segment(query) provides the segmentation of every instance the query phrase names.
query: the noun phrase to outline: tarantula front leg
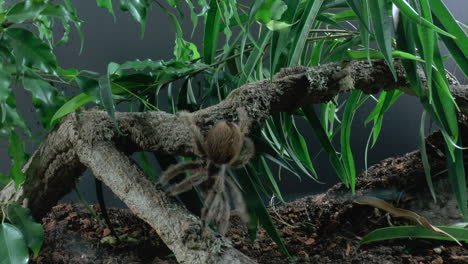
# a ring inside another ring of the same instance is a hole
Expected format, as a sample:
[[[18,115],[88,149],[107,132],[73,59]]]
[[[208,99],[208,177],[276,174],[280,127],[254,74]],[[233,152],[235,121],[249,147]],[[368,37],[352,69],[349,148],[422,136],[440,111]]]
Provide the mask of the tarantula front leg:
[[[192,161],[188,161],[172,165],[161,175],[158,181],[158,184],[162,185],[166,185],[171,180],[177,176],[187,171],[190,171],[198,169],[203,168],[203,161],[201,160],[196,160]]]
[[[249,223],[250,219],[245,202],[243,198],[242,192],[240,191],[238,187],[235,183],[230,177],[226,177],[226,180],[227,186],[230,192],[232,197],[232,201],[234,204],[234,208],[236,208],[237,213],[238,211],[239,216],[244,223]]]
[[[207,180],[208,176],[209,175],[205,172],[198,172],[200,173],[196,173],[193,175],[188,177],[179,183],[176,184],[169,188],[168,193],[173,196],[188,191],[193,188],[193,187],[198,185]]]
[[[193,119],[193,114],[186,112],[182,111],[179,115],[186,120],[193,134],[193,137],[195,154],[201,157],[207,156],[206,155],[204,148],[204,138],[199,128],[195,123]]]
[[[251,139],[245,136],[244,141],[245,148],[238,157],[234,161],[230,166],[236,168],[242,167],[243,166],[251,159],[254,154],[254,149],[255,151],[254,145]]]
[[[239,127],[242,134],[245,135],[249,133],[249,128],[251,124],[251,120],[250,120],[246,111],[244,107],[239,107],[241,108],[237,108],[238,115],[239,119]]]

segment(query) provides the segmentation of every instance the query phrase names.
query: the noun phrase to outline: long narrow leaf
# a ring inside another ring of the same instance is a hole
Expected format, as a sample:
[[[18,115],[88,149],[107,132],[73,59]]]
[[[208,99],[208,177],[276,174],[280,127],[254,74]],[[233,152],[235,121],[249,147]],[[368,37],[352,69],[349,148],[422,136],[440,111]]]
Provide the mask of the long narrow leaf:
[[[385,0],[372,0],[368,1],[370,13],[375,35],[379,49],[381,50],[388,65],[395,79],[397,78],[395,69],[393,65],[393,58],[391,55],[392,48],[391,50],[392,37],[391,33],[392,29],[392,24],[388,14]]]

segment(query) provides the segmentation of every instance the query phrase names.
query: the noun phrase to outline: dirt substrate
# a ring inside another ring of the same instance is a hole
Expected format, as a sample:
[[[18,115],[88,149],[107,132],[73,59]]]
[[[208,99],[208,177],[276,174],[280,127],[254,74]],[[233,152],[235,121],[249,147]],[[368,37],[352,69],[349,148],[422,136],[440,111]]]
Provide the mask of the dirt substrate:
[[[353,203],[349,191],[339,183],[324,194],[306,197],[286,205],[280,205],[270,208],[270,213],[292,257],[288,259],[260,227],[256,241],[252,245],[244,227],[235,217],[227,235],[238,249],[259,263],[272,264],[297,263],[430,263],[434,264],[451,263],[468,263],[468,244],[461,247],[452,242],[446,242],[415,239],[402,239],[364,245],[358,249],[359,239],[374,229],[388,226],[410,224],[407,220],[396,219],[374,208]],[[133,216],[127,209],[110,209],[110,217],[118,228],[118,233],[127,235],[119,245],[112,245],[110,231],[97,222],[81,205],[62,204],[54,208],[43,220],[46,233],[44,245],[39,257],[30,263],[127,263],[158,263],[162,264],[177,263],[171,253],[148,225]],[[387,159],[371,167],[366,175],[360,175],[357,187],[358,192],[385,198],[396,206],[413,210],[430,219],[433,224],[449,224],[461,221],[460,214],[451,195],[450,187],[446,180],[445,159],[438,154],[442,148],[439,134],[429,138],[428,150],[439,203],[434,204],[427,190],[419,152],[409,153],[403,157]]]

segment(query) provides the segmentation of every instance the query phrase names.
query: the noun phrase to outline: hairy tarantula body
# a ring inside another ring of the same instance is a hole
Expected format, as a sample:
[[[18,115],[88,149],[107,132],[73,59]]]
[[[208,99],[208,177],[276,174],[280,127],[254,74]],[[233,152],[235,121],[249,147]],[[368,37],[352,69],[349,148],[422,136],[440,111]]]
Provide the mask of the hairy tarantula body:
[[[244,166],[254,154],[254,145],[250,138],[246,137],[250,123],[245,108],[237,109],[239,117],[239,124],[223,121],[221,121],[215,124],[207,133],[206,137],[203,136],[199,128],[195,123],[190,113],[181,113],[181,117],[187,121],[193,134],[194,147],[195,153],[201,159],[179,163],[168,168],[159,179],[160,184],[165,185],[177,176],[185,172],[190,172],[193,174],[182,181],[169,187],[168,191],[170,195],[176,195],[185,192],[202,183],[208,184],[207,188],[201,190],[204,197],[204,205],[201,214],[205,227],[214,221],[220,233],[225,234],[229,225],[229,221],[232,203],[236,207],[243,221],[248,222],[248,216],[242,194],[234,181],[226,175],[226,168],[238,168]]]

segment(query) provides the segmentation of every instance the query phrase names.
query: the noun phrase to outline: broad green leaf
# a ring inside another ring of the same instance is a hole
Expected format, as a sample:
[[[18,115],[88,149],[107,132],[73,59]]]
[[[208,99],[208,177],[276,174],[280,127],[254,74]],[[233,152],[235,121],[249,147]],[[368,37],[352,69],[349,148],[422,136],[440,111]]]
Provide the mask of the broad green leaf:
[[[206,64],[213,64],[218,41],[218,35],[220,28],[221,14],[216,0],[211,0],[210,5],[205,22],[204,30],[203,49],[203,59]]]
[[[12,163],[10,170],[10,174],[11,178],[15,181],[15,187],[17,188],[23,183],[25,179],[25,175],[22,171],[22,167],[24,163],[25,163],[27,159],[24,150],[24,146],[22,141],[17,134],[13,130],[10,133],[8,150]]]
[[[121,133],[119,129],[118,124],[115,117],[115,106],[114,101],[112,97],[113,96],[111,88],[110,79],[109,80],[111,71],[112,73],[111,64],[109,64],[108,69],[108,74],[104,75],[99,78],[99,95],[101,102],[102,105],[110,117],[116,128],[119,133]]]
[[[268,23],[272,20],[279,20],[287,8],[287,5],[281,0],[265,0],[262,5],[257,11],[255,15],[255,18],[260,22],[264,24]]]
[[[100,96],[99,95],[99,82],[96,80],[92,78],[85,76],[78,76],[75,80],[78,86],[82,92],[88,95],[94,96],[97,100]]]
[[[50,126],[53,126],[54,122],[57,120],[74,111],[80,107],[88,103],[96,101],[96,97],[92,95],[84,94],[86,93],[81,93],[68,101],[59,108],[55,113],[51,119],[50,124]]]
[[[59,92],[56,88],[52,86],[47,82],[41,79],[31,71],[27,71],[23,76],[23,87],[30,92],[32,96],[33,104],[39,114],[40,120],[42,124],[45,128],[49,128],[50,122],[52,117],[59,108],[65,103],[66,99],[61,92]]]
[[[455,36],[451,34],[446,32],[432,24],[431,22],[422,17],[404,0],[392,0],[392,1],[400,10],[402,14],[409,18],[412,22],[425,27],[433,30],[448,37],[452,38],[456,38]],[[436,2],[431,0],[431,5],[438,4],[437,0]],[[439,9],[433,6],[432,7],[432,11],[433,13],[435,9]],[[439,12],[443,12],[445,11],[441,11]]]
[[[56,59],[48,45],[37,38],[34,34],[27,30],[22,28],[9,28],[4,31],[4,39],[13,52],[17,60],[16,62],[19,68],[24,66],[38,69],[45,72],[54,73],[57,66]]]
[[[57,74],[61,76],[63,78],[69,81],[72,80],[73,80],[78,76],[79,72],[78,70],[74,68],[66,69],[62,69],[61,67],[57,67]]]
[[[11,75],[5,71],[3,64],[4,63],[0,63],[0,102],[5,102],[11,92],[10,85],[11,79]]]
[[[135,20],[141,25],[141,36],[143,37],[145,30],[146,22],[147,10],[149,7],[149,3],[145,0],[120,0],[120,6],[121,10],[130,12],[130,13]]]
[[[0,135],[3,134],[9,135],[11,133],[8,131],[12,131],[16,128],[21,128],[24,134],[31,137],[31,133],[23,119],[16,110],[16,104],[15,99],[10,92],[9,98],[2,102],[0,100]]]
[[[429,239],[446,240],[453,241],[451,238],[438,234],[431,232],[424,228],[420,226],[400,226],[396,227],[390,227],[382,228],[375,230],[363,237],[358,246],[365,244],[384,240],[402,238],[412,238]],[[468,243],[468,229],[462,228],[458,228],[443,226],[436,226],[440,229],[454,237],[458,240],[463,242]]]
[[[29,254],[27,246],[22,233],[18,228],[10,224],[6,223],[2,223],[0,226],[0,263],[5,264],[27,264],[29,260]]]
[[[12,181],[11,177],[7,176],[9,175],[3,175],[5,174],[0,173],[0,185],[2,186],[6,186],[10,182]]]
[[[102,8],[106,8],[109,12],[114,18],[115,21],[115,14],[113,9],[112,0],[96,0],[98,6]]]
[[[308,1],[303,14],[300,21],[298,25],[300,29],[294,41],[292,49],[292,54],[289,62],[289,66],[297,65],[300,63],[300,59],[303,52],[308,35],[309,30],[310,30],[315,22],[317,16],[322,5],[325,0],[317,0],[313,1]]]
[[[32,217],[29,209],[20,206],[16,204],[9,204],[7,211],[7,217],[11,224],[12,224],[21,230],[28,247],[33,251],[35,257],[37,257],[40,250],[42,246],[44,235],[44,230],[41,224],[35,222]]]
[[[373,24],[374,34],[379,48],[383,54],[386,61],[395,79],[397,78],[396,72],[393,63],[393,58],[391,55],[392,47],[391,49],[392,37],[392,23],[389,17],[385,0],[371,0],[373,1],[368,1],[372,24]]]
[[[14,23],[21,23],[27,20],[31,20],[37,18],[44,9],[50,4],[45,1],[41,0],[27,0],[18,3],[14,5],[8,10],[6,15],[6,19]]]
[[[252,177],[247,169],[239,171],[240,176],[238,179],[243,189],[243,193],[245,202],[246,202],[249,213],[252,217],[253,213],[257,217],[259,222],[277,245],[287,256],[290,256],[285,245],[281,239],[277,230],[263,202],[251,177]]]
[[[60,5],[55,5],[49,4],[47,8],[44,9],[41,13],[41,15],[46,16],[54,17],[61,20],[65,22],[73,21],[76,22],[80,22],[80,20],[75,16],[68,11],[64,6]]]
[[[425,174],[427,184],[432,197],[433,197],[434,202],[437,202],[436,194],[435,193],[433,183],[432,181],[431,170],[426,150],[425,133],[424,134],[425,125],[425,121],[426,111],[423,111],[421,118],[419,136],[419,141],[421,157]]]

